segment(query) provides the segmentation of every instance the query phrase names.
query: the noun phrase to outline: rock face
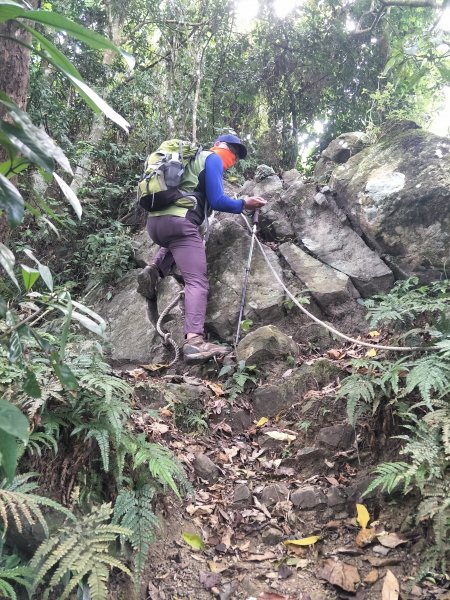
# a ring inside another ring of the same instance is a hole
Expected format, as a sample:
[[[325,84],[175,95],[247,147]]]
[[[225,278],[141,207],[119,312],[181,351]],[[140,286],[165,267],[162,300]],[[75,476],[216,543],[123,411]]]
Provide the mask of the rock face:
[[[328,332],[301,313],[287,297],[278,277],[295,297],[308,295],[310,303],[306,308],[319,319],[331,321],[346,333],[362,332],[366,327],[363,310],[356,300],[388,291],[398,276],[417,274],[426,280],[439,277],[450,262],[450,141],[423,131],[411,122],[404,121],[385,128],[378,143],[369,147],[366,137],[360,131],[341,135],[323,151],[315,174],[320,179],[321,169],[333,173],[328,187],[305,181],[295,169],[285,172],[281,179],[269,165],[259,165],[253,181],[247,181],[238,195],[262,195],[268,202],[260,211],[258,236],[276,276],[271,272],[256,244],[254,250],[243,318],[254,321],[252,331],[240,344],[237,358],[252,362],[264,361],[268,357],[294,355],[295,344],[310,344],[324,348],[331,343]],[[158,300],[149,302],[136,293],[135,270],[119,283],[110,302],[98,302],[94,308],[108,320],[113,361],[127,363],[165,362],[168,356],[155,329],[158,318],[182,289],[179,273],[158,282]],[[205,328],[209,334],[224,341],[232,341],[235,335],[250,244],[250,236],[240,216],[222,214],[215,219],[207,246],[208,274],[210,287]],[[182,300],[165,315],[162,326],[180,346],[184,340]],[[141,267],[150,261],[156,250],[143,230],[133,240],[136,265]],[[258,339],[266,325],[280,329],[276,342]],[[274,391],[275,404],[283,405],[289,392],[281,386]],[[280,335],[292,340],[282,344]]]
[[[159,339],[154,326],[149,317],[149,312],[147,300],[136,292],[136,279],[138,271],[132,271],[123,278],[116,287],[116,292],[110,302],[103,302],[96,308],[106,321],[108,326],[108,333],[111,346],[111,361],[118,363],[142,363],[149,362],[155,350],[155,344],[159,344]]]
[[[378,143],[364,150],[333,171],[330,185],[337,195],[337,201],[348,213],[355,227],[363,233],[374,247],[384,254],[399,274],[416,274],[425,280],[436,279],[450,260],[450,141],[417,128],[414,123],[407,122],[405,127],[397,126],[387,130]]]
[[[210,288],[206,321],[206,328],[222,339],[232,339],[236,329],[241,301],[243,277],[247,263],[250,244],[250,238],[246,230],[240,226],[236,219],[227,217],[219,222],[212,232],[207,247]],[[247,291],[247,299],[245,317],[254,321],[269,323],[279,318],[284,296],[284,291],[281,286],[274,278],[267,266],[258,248],[255,248],[252,262]],[[266,252],[273,267],[281,278],[282,272],[277,255],[270,248],[266,248]]]
[[[326,182],[337,165],[345,163],[349,158],[361,151],[368,142],[367,136],[362,132],[349,132],[341,135],[330,143],[328,147],[322,152],[314,171],[314,175],[317,180],[321,182]]]

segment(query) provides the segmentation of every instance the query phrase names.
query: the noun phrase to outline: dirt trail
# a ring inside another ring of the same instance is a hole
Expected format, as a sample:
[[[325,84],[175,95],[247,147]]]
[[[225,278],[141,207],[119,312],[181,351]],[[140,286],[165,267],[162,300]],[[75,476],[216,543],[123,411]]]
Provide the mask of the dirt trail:
[[[212,386],[216,393],[209,401],[210,427],[203,435],[183,433],[175,427],[173,415],[167,408],[160,411],[160,418],[149,417],[143,410],[141,421],[134,426],[170,447],[184,465],[193,486],[194,495],[180,504],[171,500],[158,508],[162,529],[151,548],[140,597],[152,600],[205,600],[211,598],[245,600],[330,600],[350,598],[361,600],[433,599],[442,598],[445,590],[435,582],[416,585],[411,581],[420,564],[420,534],[410,526],[409,507],[372,495],[363,500],[361,495],[370,481],[370,472],[380,459],[377,445],[387,437],[369,420],[360,425],[357,444],[354,433],[345,421],[345,407],[332,401],[331,389],[313,390],[281,418],[264,419],[245,428],[231,427],[235,417],[251,405],[251,393],[240,397],[226,414],[227,401],[219,384],[201,379],[202,383]],[[361,503],[367,508],[369,523],[357,522],[356,503]]]

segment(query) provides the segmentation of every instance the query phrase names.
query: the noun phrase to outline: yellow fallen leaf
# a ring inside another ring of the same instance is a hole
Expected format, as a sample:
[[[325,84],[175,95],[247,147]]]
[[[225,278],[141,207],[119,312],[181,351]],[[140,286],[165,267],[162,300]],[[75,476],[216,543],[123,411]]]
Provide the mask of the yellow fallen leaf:
[[[285,441],[290,442],[295,440],[297,436],[289,434],[282,432],[275,431],[271,431],[269,432],[265,432],[265,436],[266,435],[271,438],[280,441]]]
[[[362,504],[356,504],[357,514],[357,521],[361,528],[365,529],[367,526],[370,520],[370,515],[366,507]]]
[[[372,348],[366,352],[366,356],[369,357],[375,357],[377,355],[377,351],[373,348]]]
[[[310,537],[293,540],[287,540],[283,542],[286,545],[309,546],[315,544],[316,542],[320,540],[320,536],[310,536]]]
[[[161,370],[166,368],[170,365],[167,364],[152,363],[145,365],[141,365],[141,367],[147,371],[153,372]]]
[[[256,427],[261,427],[265,425],[268,421],[269,419],[267,417],[263,417],[256,423]]]
[[[185,542],[195,550],[203,550],[204,548],[204,544],[200,536],[196,535],[197,534],[182,533],[182,537]]]
[[[368,335],[373,338],[375,337],[379,337],[381,334],[377,330],[374,330],[370,331]]]

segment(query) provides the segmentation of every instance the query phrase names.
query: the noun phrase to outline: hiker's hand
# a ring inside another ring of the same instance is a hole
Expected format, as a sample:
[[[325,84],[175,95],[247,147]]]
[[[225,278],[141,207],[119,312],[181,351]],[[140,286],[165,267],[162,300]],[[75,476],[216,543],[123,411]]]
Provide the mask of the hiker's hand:
[[[244,200],[245,205],[245,209],[252,210],[258,209],[264,206],[267,202],[266,200],[265,200],[261,197],[249,197]]]

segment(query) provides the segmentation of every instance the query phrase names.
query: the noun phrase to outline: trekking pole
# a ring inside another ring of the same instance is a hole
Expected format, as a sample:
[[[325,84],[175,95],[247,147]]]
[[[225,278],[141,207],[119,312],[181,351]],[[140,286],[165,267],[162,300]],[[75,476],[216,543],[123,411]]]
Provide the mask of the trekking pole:
[[[246,267],[244,275],[243,286],[240,308],[239,317],[235,340],[235,348],[239,341],[240,332],[240,328],[241,324],[246,301],[246,297],[248,282],[249,275],[251,267],[251,263],[256,233],[257,226],[259,217],[259,209],[257,209],[253,212],[252,219],[252,232],[249,253]]]

